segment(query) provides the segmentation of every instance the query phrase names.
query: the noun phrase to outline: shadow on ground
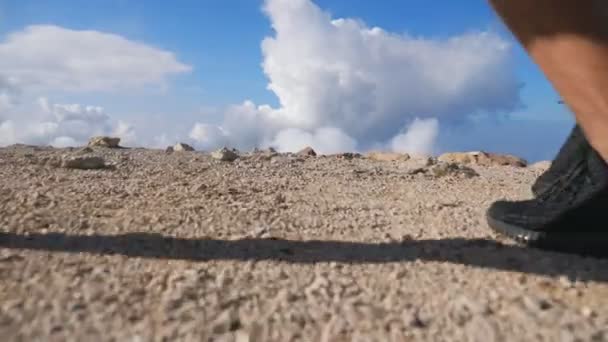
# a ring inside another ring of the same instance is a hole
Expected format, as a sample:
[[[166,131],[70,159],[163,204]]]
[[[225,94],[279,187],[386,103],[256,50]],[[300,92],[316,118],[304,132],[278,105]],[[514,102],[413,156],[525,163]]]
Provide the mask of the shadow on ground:
[[[253,261],[262,261],[266,260],[293,263],[302,263],[333,262],[359,264],[424,261],[444,262],[498,270],[511,271],[551,276],[564,276],[583,281],[608,282],[608,260],[602,260],[502,244],[491,240],[452,238],[437,240],[413,240],[391,243],[373,243],[334,241],[304,241],[273,239],[252,239],[230,240],[208,239],[184,239],[144,233],[117,235],[68,235],[60,233],[22,235],[11,233],[0,233],[0,248],[72,253],[88,253],[102,255],[122,255],[134,257],[185,260],[202,262],[216,260]]]

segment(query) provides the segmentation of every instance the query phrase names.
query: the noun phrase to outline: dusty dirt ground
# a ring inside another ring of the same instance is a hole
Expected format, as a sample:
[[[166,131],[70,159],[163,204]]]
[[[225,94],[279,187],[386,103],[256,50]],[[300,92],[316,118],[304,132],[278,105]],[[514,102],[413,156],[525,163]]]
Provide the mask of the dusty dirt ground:
[[[420,166],[418,161],[379,162],[366,159],[253,155],[231,162],[220,162],[201,152],[168,153],[142,149],[97,149],[87,153],[104,157],[112,167],[104,170],[76,170],[56,167],[53,157],[83,153],[76,150],[16,146],[0,149],[0,341],[537,341],[608,341],[608,260],[522,248],[493,234],[485,223],[484,210],[494,199],[530,197],[530,185],[541,170],[509,167],[474,167],[480,176],[471,178],[454,175],[436,177],[410,171]]]

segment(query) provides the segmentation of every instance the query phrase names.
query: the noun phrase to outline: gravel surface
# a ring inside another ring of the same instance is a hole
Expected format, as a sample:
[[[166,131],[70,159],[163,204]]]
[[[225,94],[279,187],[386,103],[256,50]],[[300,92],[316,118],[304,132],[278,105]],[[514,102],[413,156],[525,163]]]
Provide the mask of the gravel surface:
[[[485,224],[484,210],[494,199],[531,197],[530,185],[542,169],[506,167],[440,168],[419,160],[381,162],[354,157],[277,155],[261,152],[245,155],[233,162],[219,161],[202,152],[175,152],[141,149],[55,149],[22,145],[0,148],[0,341],[528,341],[608,341],[608,260],[522,248],[493,234]],[[77,156],[103,157],[105,169],[86,170],[65,168],[60,161]]]

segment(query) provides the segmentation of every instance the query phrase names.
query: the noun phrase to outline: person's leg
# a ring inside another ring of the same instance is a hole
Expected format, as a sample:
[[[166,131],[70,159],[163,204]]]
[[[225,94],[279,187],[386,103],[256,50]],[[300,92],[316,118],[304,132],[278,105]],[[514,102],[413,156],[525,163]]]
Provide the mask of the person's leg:
[[[506,24],[526,49],[534,61],[538,64],[565,102],[573,111],[588,140],[604,159],[608,159],[608,3],[604,0],[490,0],[497,13],[501,16]]]
[[[501,233],[530,244],[586,253],[598,246],[603,251],[608,244],[608,166],[608,67],[608,5],[603,5],[604,0],[490,0],[494,7],[572,110],[591,146],[587,152],[580,150],[576,153],[583,155],[570,167],[565,169],[558,185],[534,199],[522,201],[496,201],[487,211],[488,225]]]

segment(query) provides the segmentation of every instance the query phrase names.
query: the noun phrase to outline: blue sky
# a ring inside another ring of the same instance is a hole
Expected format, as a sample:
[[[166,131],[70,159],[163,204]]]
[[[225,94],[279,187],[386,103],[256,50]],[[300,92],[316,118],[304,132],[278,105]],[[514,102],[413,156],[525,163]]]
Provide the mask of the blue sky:
[[[47,90],[44,95],[59,103],[83,103],[103,106],[112,116],[147,115],[154,117],[170,115],[184,120],[185,126],[197,121],[217,122],[222,120],[222,108],[248,100],[277,107],[279,103],[277,96],[267,88],[269,80],[262,67],[264,57],[260,46],[263,39],[274,34],[268,17],[261,9],[264,2],[251,0],[180,0],[172,2],[156,0],[90,0],[86,1],[66,0],[41,1],[35,0],[1,0],[0,5],[0,41],[10,33],[19,31],[30,25],[53,25],[72,30],[92,30],[113,34],[160,49],[174,53],[179,62],[191,66],[193,71],[170,77],[170,86],[160,92],[137,90],[129,92],[78,92]],[[315,0],[315,4],[334,18],[358,18],[370,27],[377,26],[392,33],[440,40],[467,33],[487,30],[498,33],[503,39],[514,43],[485,0],[442,1],[404,0],[387,0],[379,2],[360,0]],[[512,56],[517,80],[524,85],[520,95],[523,108],[511,114],[511,118],[503,125],[513,128],[505,130],[504,135],[518,131],[517,125],[532,123],[526,130],[530,136],[542,132],[548,136],[543,146],[528,154],[529,159],[550,158],[571,126],[572,119],[566,109],[557,103],[559,97],[519,46],[515,45]],[[526,155],[525,146],[518,147],[516,140],[511,147],[509,137],[494,137],[490,135],[481,139],[454,142],[454,148],[498,149]],[[541,129],[545,125],[550,131]]]

